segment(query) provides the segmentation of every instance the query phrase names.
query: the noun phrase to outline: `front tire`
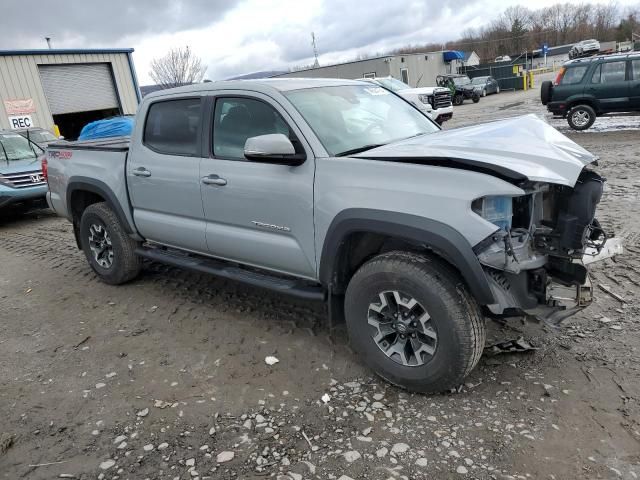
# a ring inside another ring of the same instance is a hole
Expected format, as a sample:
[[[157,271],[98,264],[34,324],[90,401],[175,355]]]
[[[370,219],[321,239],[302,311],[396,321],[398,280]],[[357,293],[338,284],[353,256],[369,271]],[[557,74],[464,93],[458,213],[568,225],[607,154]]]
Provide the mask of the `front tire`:
[[[461,94],[456,94],[453,98],[453,103],[455,106],[459,106],[463,104],[464,100],[464,96]]]
[[[480,96],[476,93],[474,93],[472,97],[473,104],[474,103],[478,103],[480,100]]]
[[[86,208],[82,215],[80,223],[80,239],[82,248],[90,265],[99,278],[108,284],[117,285],[130,281],[138,275],[141,269],[141,259],[134,253],[137,243],[127,235],[114,212],[110,209],[106,203],[95,203]]]
[[[482,90],[482,97],[486,97],[487,95],[487,93],[486,88]]]
[[[577,105],[570,110],[567,116],[568,123],[571,128],[578,131],[582,131],[591,127],[595,121],[596,117],[596,112],[590,105]]]
[[[439,258],[404,252],[390,252],[376,257],[364,264],[353,276],[348,286],[345,299],[345,315],[351,344],[374,372],[391,383],[412,391],[431,393],[443,392],[458,386],[477,364],[481,356],[485,340],[485,324],[479,308],[455,270]]]

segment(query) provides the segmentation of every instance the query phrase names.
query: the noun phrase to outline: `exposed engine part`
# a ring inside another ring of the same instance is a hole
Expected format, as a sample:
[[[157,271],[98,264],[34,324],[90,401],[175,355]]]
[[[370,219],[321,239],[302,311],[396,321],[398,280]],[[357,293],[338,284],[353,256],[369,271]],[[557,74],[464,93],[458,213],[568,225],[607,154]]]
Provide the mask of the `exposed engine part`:
[[[582,258],[585,249],[589,247],[597,250],[601,248],[607,237],[595,218],[595,211],[602,195],[605,179],[593,171],[584,170],[573,189],[563,187],[549,193],[556,196],[557,208],[553,212],[546,211],[542,224],[542,228],[536,229],[534,236],[535,249],[550,255],[567,258]]]
[[[541,267],[547,262],[547,256],[534,251],[529,231],[522,229],[514,229],[509,232],[502,231],[496,232],[493,237],[493,243],[478,255],[479,260],[483,265],[498,269],[512,273],[519,273],[524,270],[529,270]]]

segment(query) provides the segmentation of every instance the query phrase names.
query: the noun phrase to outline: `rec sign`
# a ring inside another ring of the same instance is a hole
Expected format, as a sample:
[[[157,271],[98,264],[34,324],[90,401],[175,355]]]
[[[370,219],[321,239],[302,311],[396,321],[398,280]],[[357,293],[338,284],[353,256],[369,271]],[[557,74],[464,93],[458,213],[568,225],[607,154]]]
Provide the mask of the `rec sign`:
[[[31,115],[17,115],[15,116],[9,116],[8,118],[11,129],[20,129],[31,128],[33,125],[33,121]]]
[[[21,129],[30,128],[34,126],[31,114],[36,112],[35,103],[33,99],[29,98],[22,99],[6,100],[4,102],[4,106],[7,113],[10,126],[11,129]]]

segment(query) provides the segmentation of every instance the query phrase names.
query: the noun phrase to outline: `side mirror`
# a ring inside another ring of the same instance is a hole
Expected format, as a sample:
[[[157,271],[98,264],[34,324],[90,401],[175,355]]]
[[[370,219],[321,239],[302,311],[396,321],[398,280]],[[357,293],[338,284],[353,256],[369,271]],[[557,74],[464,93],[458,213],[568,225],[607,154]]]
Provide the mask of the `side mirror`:
[[[248,138],[245,143],[244,152],[244,157],[251,161],[274,163],[295,166],[302,164],[307,159],[304,153],[300,154],[296,153],[294,146],[287,136],[283,134],[267,134]]]
[[[61,135],[57,138],[60,140],[64,140],[65,138],[65,137]]]

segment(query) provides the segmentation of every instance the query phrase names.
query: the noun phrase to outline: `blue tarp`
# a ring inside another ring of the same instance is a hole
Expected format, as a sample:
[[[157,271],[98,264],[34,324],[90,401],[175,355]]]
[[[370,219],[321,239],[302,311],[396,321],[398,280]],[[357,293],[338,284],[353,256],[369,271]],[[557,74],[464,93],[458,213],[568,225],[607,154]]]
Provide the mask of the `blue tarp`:
[[[453,60],[464,60],[464,52],[460,51],[444,51],[443,54],[443,58],[445,62],[449,62]]]
[[[133,129],[134,123],[134,117],[116,117],[112,118],[94,121],[84,126],[77,140],[87,140],[121,136],[130,136]]]

